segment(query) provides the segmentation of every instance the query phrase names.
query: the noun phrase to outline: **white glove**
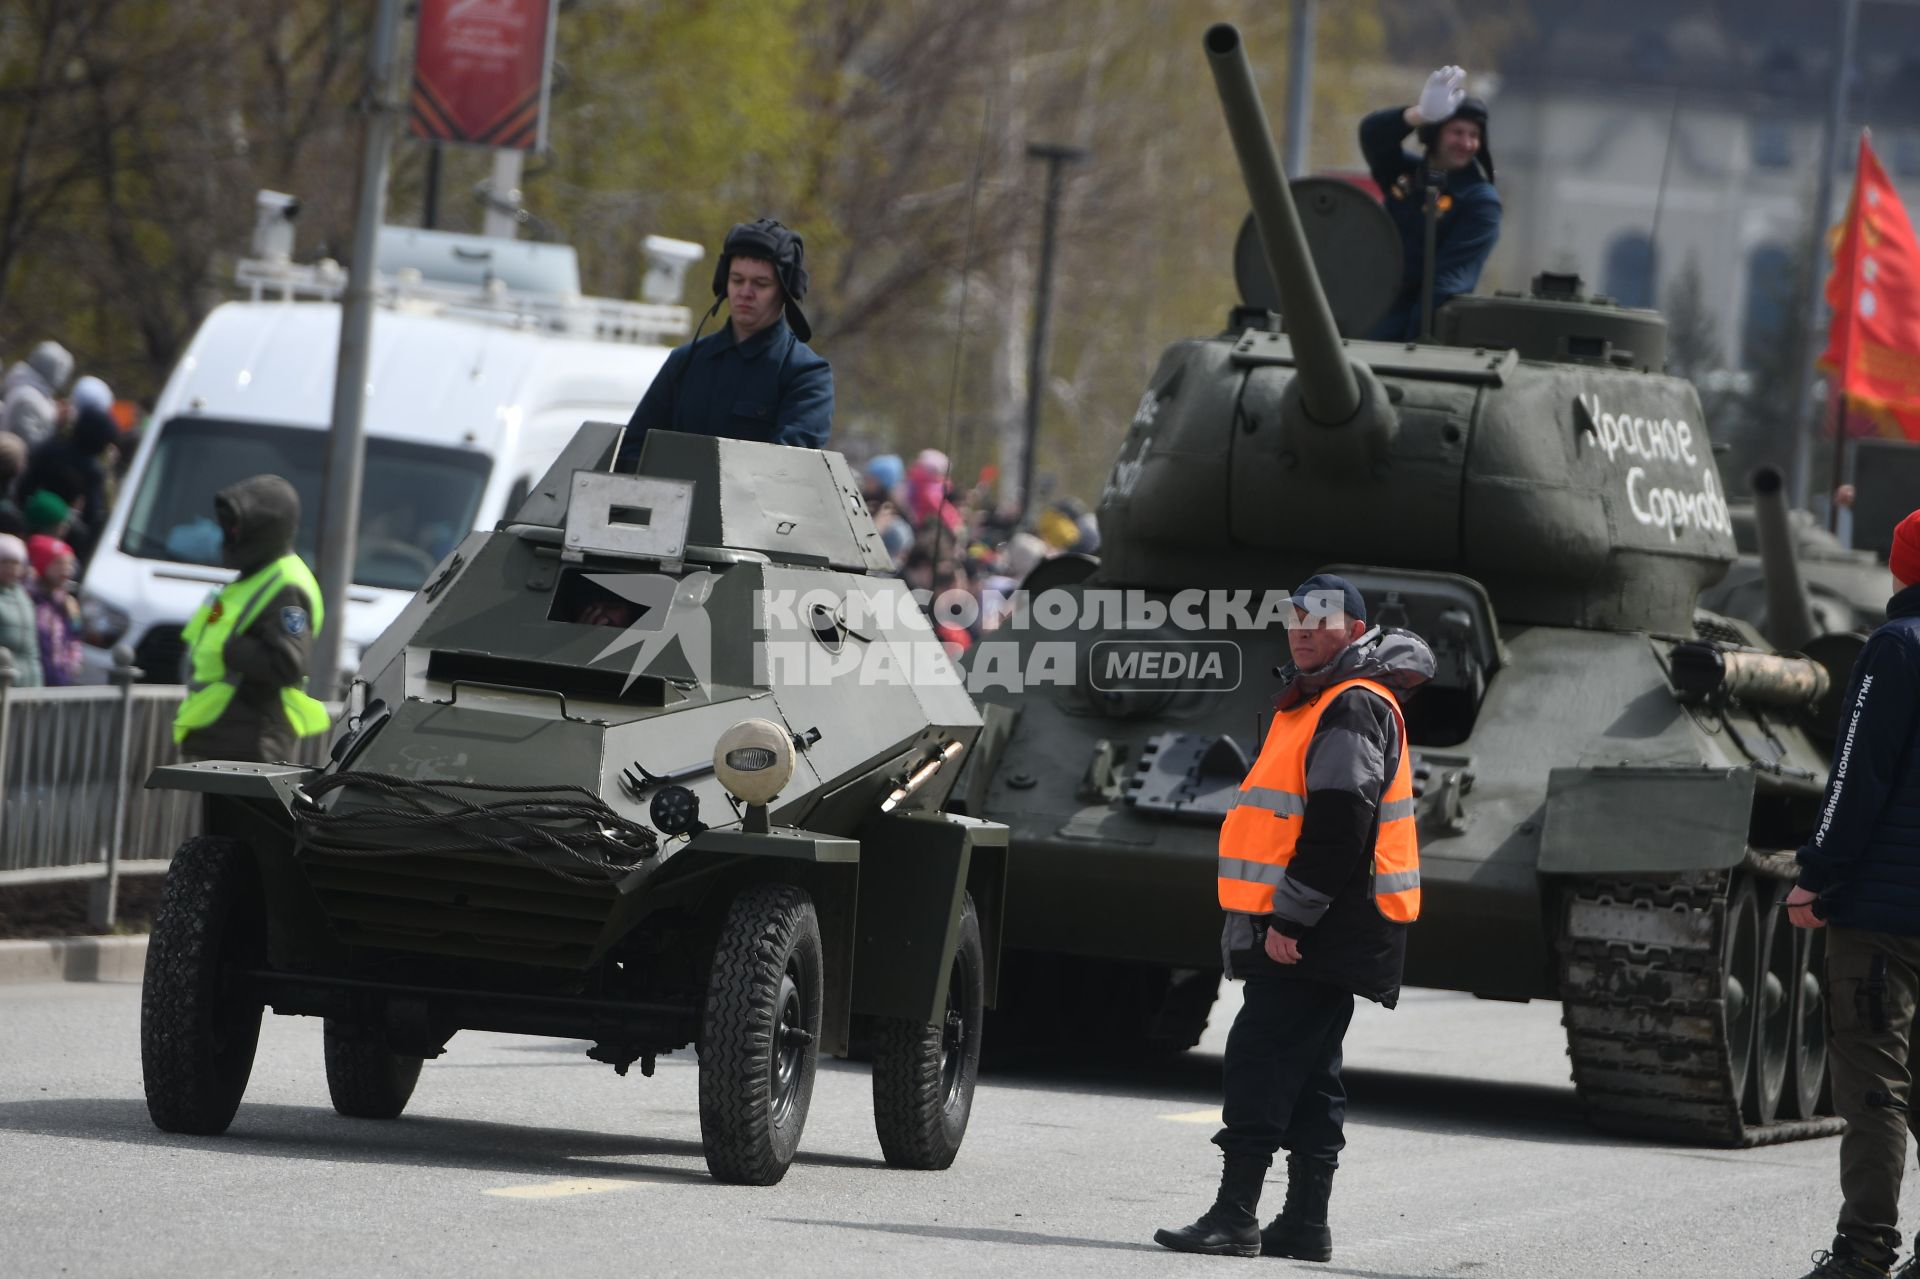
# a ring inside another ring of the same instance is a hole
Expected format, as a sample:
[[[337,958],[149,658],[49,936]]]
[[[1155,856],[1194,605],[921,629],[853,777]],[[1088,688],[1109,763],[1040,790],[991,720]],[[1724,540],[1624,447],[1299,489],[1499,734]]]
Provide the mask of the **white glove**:
[[[1446,119],[1454,113],[1465,96],[1465,72],[1460,66],[1447,66],[1434,71],[1430,76],[1418,99],[1415,109],[1424,122],[1432,123]]]

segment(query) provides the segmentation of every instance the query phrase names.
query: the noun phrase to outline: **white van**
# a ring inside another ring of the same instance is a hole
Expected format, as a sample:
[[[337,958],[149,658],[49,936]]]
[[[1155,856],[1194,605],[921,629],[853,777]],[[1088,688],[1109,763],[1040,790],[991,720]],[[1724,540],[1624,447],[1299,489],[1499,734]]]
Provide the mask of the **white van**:
[[[388,227],[380,244],[380,303],[373,320],[365,417],[365,469],[356,556],[340,668],[348,671],[464,534],[508,516],[584,420],[625,421],[690,320],[682,306],[580,298],[571,248]],[[314,564],[341,311],[336,298],[345,278],[337,266],[248,261],[239,273],[255,300],[222,304],[207,316],[163,389],[81,587],[88,625],[87,678],[104,679],[114,644],[131,644],[148,680],[181,679],[181,628],[211,590],[234,576],[221,566],[212,498],[223,488],[252,474],[276,473],[292,481],[303,503],[296,550]],[[698,246],[649,237],[649,254],[683,266],[700,255]]]

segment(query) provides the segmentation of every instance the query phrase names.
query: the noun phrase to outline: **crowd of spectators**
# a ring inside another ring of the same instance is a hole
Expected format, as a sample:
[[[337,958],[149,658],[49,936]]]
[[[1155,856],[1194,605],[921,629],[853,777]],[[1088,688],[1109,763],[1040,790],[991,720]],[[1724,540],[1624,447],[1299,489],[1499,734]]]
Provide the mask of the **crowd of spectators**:
[[[93,550],[112,503],[125,451],[121,411],[108,384],[96,376],[74,377],[74,357],[57,341],[43,341],[0,376],[0,644],[13,655],[15,686],[66,685],[79,675],[81,615],[72,585]]]
[[[1008,603],[1030,572],[1044,560],[1063,553],[1095,554],[1101,541],[1095,515],[1073,497],[1054,497],[1035,504],[1024,520],[1018,511],[993,504],[995,469],[984,468],[972,488],[955,485],[948,456],[936,449],[923,449],[909,465],[897,454],[870,457],[861,468],[862,492],[896,572],[916,591],[927,593],[937,635],[956,659],[1005,618]],[[960,593],[971,598],[971,607],[959,600]]]

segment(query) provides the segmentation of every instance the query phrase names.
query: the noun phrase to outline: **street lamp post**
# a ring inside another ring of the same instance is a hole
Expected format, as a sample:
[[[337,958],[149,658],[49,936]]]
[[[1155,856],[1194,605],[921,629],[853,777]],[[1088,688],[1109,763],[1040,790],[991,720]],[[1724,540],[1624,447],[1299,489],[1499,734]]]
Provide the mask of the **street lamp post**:
[[[1796,507],[1809,505],[1813,436],[1818,427],[1819,410],[1810,403],[1827,268],[1826,237],[1832,218],[1834,171],[1844,125],[1857,26],[1858,0],[1844,0],[1839,7],[1839,27],[1829,107],[1823,132],[1823,142],[1810,237],[1808,276],[1803,299],[1803,344],[1797,369],[1791,419],[1794,430],[1791,446],[1791,498]],[[1837,468],[1844,446],[1844,434],[1836,446],[1836,472],[1830,483],[1838,485],[1842,478]],[[1844,420],[1836,420],[1836,433],[1844,431]]]
[[[1046,379],[1049,345],[1049,327],[1059,199],[1063,189],[1065,165],[1086,159],[1090,153],[1086,149],[1062,144],[1030,143],[1027,148],[1028,158],[1045,160],[1047,167],[1047,182],[1044,206],[1041,254],[1037,281],[1028,380],[1025,431],[1020,484],[1021,517],[1024,521],[1032,509],[1037,444]]]
[[[1284,165],[1288,179],[1304,177],[1308,170],[1312,68],[1318,0],[1294,0],[1289,37],[1289,67]]]
[[[347,284],[342,299],[333,411],[319,519],[319,581],[325,609],[325,625],[315,632],[309,686],[321,699],[331,700],[336,692],[361,497],[364,446],[363,425],[373,312],[378,231],[384,215],[389,159],[400,116],[393,90],[401,0],[380,0],[370,51],[364,108],[366,119],[357,209]]]

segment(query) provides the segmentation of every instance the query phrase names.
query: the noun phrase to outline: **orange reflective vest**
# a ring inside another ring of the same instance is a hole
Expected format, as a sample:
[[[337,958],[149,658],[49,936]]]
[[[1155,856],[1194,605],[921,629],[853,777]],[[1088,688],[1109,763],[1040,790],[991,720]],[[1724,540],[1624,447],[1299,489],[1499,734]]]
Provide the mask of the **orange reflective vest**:
[[[1354,679],[1335,684],[1316,697],[1277,714],[1260,753],[1222,824],[1219,848],[1218,888],[1220,905],[1227,911],[1258,915],[1271,913],[1275,889],[1295,852],[1306,806],[1306,757],[1322,713],[1345,690],[1358,686],[1384,698],[1393,709],[1400,745],[1396,767],[1381,796],[1373,854],[1371,891],[1376,907],[1384,918],[1405,924],[1419,917],[1420,895],[1415,806],[1405,721],[1392,691],[1374,681]]]

